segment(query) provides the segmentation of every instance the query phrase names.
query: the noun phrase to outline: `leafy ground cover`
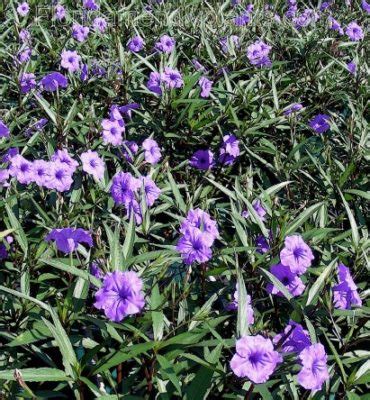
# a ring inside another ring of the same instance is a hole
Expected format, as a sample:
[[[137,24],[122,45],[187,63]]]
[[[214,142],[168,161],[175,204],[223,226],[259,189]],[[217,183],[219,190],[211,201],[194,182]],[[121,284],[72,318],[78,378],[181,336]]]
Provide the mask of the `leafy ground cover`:
[[[269,2],[177,0],[151,1],[40,1],[16,2],[12,0],[0,4],[0,216],[0,389],[2,398],[151,399],[370,399],[369,200],[368,64],[368,17],[370,6],[366,1],[303,2],[294,0]]]

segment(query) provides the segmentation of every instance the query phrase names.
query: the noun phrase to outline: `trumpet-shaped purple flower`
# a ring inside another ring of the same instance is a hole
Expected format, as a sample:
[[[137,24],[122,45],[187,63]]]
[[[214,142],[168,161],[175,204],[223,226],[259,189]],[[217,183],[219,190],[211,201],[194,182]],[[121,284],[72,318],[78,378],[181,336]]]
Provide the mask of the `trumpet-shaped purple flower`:
[[[90,30],[89,27],[85,27],[77,23],[74,23],[72,27],[72,34],[73,38],[77,40],[79,42],[83,42],[86,40]]]
[[[290,267],[279,264],[271,266],[270,272],[285,286],[292,296],[296,297],[302,294],[305,290],[305,286],[301,279],[295,273],[291,272]],[[284,296],[282,292],[276,287],[272,283],[268,283],[266,288],[269,293],[274,294],[280,297]]]
[[[341,35],[345,34],[344,33],[344,31],[339,22],[331,16],[329,16],[328,19],[329,25],[329,29],[336,31]]]
[[[171,89],[180,88],[182,87],[184,82],[183,81],[181,73],[176,69],[173,69],[169,67],[165,67],[164,72],[161,77],[161,79],[167,89]]]
[[[248,46],[247,51],[247,56],[251,64],[256,66],[259,67],[269,67],[271,66],[271,62],[269,58],[269,54],[272,47],[260,40],[259,40],[254,43]]]
[[[103,310],[108,319],[115,322],[119,322],[128,316],[140,313],[145,304],[144,295],[142,290],[143,286],[143,282],[135,272],[131,271],[115,271],[106,275],[103,282],[103,286],[96,292],[94,306],[98,309]]]
[[[10,163],[9,174],[17,179],[19,183],[24,184],[30,184],[33,180],[33,176],[32,163],[24,158],[23,156],[18,154],[11,158]]]
[[[67,88],[68,84],[68,79],[62,74],[58,72],[53,72],[43,77],[40,82],[41,89],[45,91],[52,92],[53,92],[60,88]]]
[[[108,24],[106,19],[102,17],[96,17],[93,21],[93,27],[96,32],[104,33],[106,31]]]
[[[182,259],[184,260],[185,264],[190,265],[195,262],[203,263],[211,259],[212,255],[212,251],[209,246],[209,237],[204,234],[199,228],[191,227],[186,233],[186,234],[179,239],[176,249],[181,255]]]
[[[295,103],[290,106],[284,111],[284,115],[288,116],[299,111],[303,108],[303,105],[299,103]]]
[[[257,384],[266,382],[273,373],[280,362],[282,362],[282,358],[277,351],[275,351],[271,340],[260,335],[255,336],[245,336],[239,339],[236,343],[236,352],[230,363],[231,368],[236,376],[243,378],[247,378]]]
[[[136,110],[140,108],[140,104],[136,103],[130,103],[119,107],[119,111],[125,116],[130,119],[132,118],[132,110]]]
[[[76,250],[79,244],[83,243],[91,247],[93,246],[93,242],[91,234],[87,231],[81,228],[63,228],[59,229],[54,229],[46,236],[45,240],[46,242],[55,241],[58,250],[66,254],[68,254]]]
[[[1,120],[0,121],[0,138],[4,138],[2,137],[8,138],[10,135],[10,131],[6,124]]]
[[[34,160],[32,164],[33,181],[39,186],[41,187],[45,186],[46,188],[48,185],[48,183],[51,177],[50,173],[51,169],[51,163],[43,160]]]
[[[194,168],[202,170],[208,170],[213,168],[214,164],[214,154],[209,150],[197,150],[190,159],[189,164]]]
[[[147,85],[148,90],[149,90],[154,93],[160,95],[162,95],[161,82],[161,74],[157,72],[151,72],[146,87]]]
[[[316,11],[307,8],[307,9],[303,10],[305,11],[297,17],[293,18],[293,22],[296,28],[296,29],[300,29],[304,27],[306,27],[312,23],[317,21],[319,17]]]
[[[267,252],[271,249],[270,248],[269,244],[266,238],[262,235],[258,235],[256,239],[256,251],[262,254]]]
[[[89,10],[95,11],[99,9],[99,5],[94,1],[96,0],[83,0],[83,7]]]
[[[167,35],[163,35],[160,39],[155,45],[155,49],[160,52],[166,53],[170,53],[174,50],[176,42],[175,39]]]
[[[275,346],[280,346],[283,353],[295,352],[299,353],[300,352],[311,345],[310,337],[308,331],[303,329],[302,325],[301,325],[291,320],[282,333],[278,334],[273,338],[273,342]]]
[[[355,62],[353,61],[352,61],[347,64],[347,70],[353,75],[355,75],[356,74],[357,66]]]
[[[26,3],[25,1],[18,5],[17,10],[17,11],[19,15],[24,17],[25,16],[29,13],[30,9],[30,8],[27,2]]]
[[[63,20],[66,16],[66,11],[64,7],[60,4],[57,4],[55,7],[54,12],[55,10],[55,18],[59,21]]]
[[[77,168],[79,164],[76,160],[72,158],[66,149],[61,149],[63,150],[58,150],[52,155],[51,160],[52,161],[58,161],[65,165],[71,172],[71,174],[73,174]]]
[[[148,176],[144,176],[143,178],[142,176],[142,183],[144,190],[146,202],[147,206],[149,207],[153,206],[154,203],[158,198],[161,192],[161,191],[152,179]]]
[[[104,161],[99,157],[98,153],[94,151],[89,150],[86,152],[82,153],[80,157],[82,162],[82,167],[85,172],[93,176],[96,180],[100,180],[103,179],[104,175],[105,167]]]
[[[133,160],[133,156],[138,152],[139,148],[139,147],[135,141],[132,141],[124,140],[122,149],[123,155],[127,161],[131,163]]]
[[[284,247],[280,254],[280,258],[281,264],[289,267],[292,272],[298,275],[302,274],[311,266],[314,256],[311,249],[304,241],[300,235],[293,235],[285,238]]]
[[[200,78],[198,83],[201,89],[201,91],[200,96],[203,98],[207,98],[210,96],[211,88],[212,90],[213,81],[212,81],[207,78],[203,76],[203,77]]]
[[[159,147],[157,142],[150,138],[148,138],[143,141],[142,146],[144,150],[144,153],[145,161],[151,164],[157,164],[162,157],[162,155]]]
[[[72,177],[74,170],[71,169],[67,164],[60,161],[55,161],[50,164],[50,178],[47,183],[47,187],[50,189],[54,189],[60,192],[64,192],[70,190],[73,183]]]
[[[32,55],[32,49],[28,47],[26,47],[17,54],[17,58],[19,62],[20,63],[22,64],[30,60],[30,59]]]
[[[329,125],[330,120],[330,116],[325,114],[318,114],[309,122],[309,126],[317,133],[321,134],[326,132],[326,131],[330,129],[330,123]]]
[[[259,201],[258,199],[254,201],[252,206],[261,221],[265,221],[266,220],[265,215],[266,215],[266,211],[263,206],[260,200]],[[242,212],[242,216],[247,219],[250,215],[248,210],[246,210]]]
[[[77,51],[63,50],[61,56],[61,66],[66,69],[71,73],[78,71],[80,68],[80,64],[81,58],[78,54]]]
[[[111,189],[111,193],[112,197],[116,204],[121,205],[119,204],[129,205],[135,198],[135,193],[141,188],[141,183],[139,179],[133,177],[131,173],[119,172],[113,179]]]
[[[137,35],[130,39],[127,45],[128,49],[132,52],[139,52],[143,49],[145,44],[143,39],[139,36]]]
[[[299,356],[302,366],[302,368],[297,377],[299,384],[306,389],[311,390],[320,390],[324,382],[329,379],[329,374],[327,366],[327,357],[324,346],[320,343],[316,343],[309,346],[302,350]]]
[[[346,35],[353,41],[359,41],[363,39],[364,38],[364,34],[362,29],[355,21],[350,23],[349,23],[345,31]]]
[[[36,87],[36,83],[35,76],[33,73],[23,73],[20,78],[19,83],[21,91],[22,94],[27,93],[29,92]]]
[[[364,11],[365,11],[370,14],[370,6],[369,2],[368,4],[366,0],[362,0],[361,4]]]
[[[339,284],[335,285],[333,289],[334,304],[335,308],[342,309],[342,310],[351,309],[352,306],[362,306],[362,302],[357,290],[357,286],[354,282],[349,270],[345,265],[339,263],[338,270],[339,280]]]
[[[111,144],[115,146],[119,146],[123,143],[123,139],[122,135],[125,130],[125,126],[124,125],[122,126],[119,120],[117,120],[103,119],[102,123],[101,124],[103,129],[102,133],[103,141],[106,144]]]

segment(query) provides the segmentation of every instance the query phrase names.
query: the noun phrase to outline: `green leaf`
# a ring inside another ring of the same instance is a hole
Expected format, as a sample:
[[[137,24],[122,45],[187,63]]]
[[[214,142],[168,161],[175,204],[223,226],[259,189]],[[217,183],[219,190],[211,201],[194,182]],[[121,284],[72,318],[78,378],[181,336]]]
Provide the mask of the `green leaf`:
[[[342,193],[338,187],[338,189],[341,197],[347,213],[351,227],[352,235],[353,242],[356,247],[358,247],[360,239],[360,237],[358,229],[357,224],[350,208]]]
[[[242,272],[237,264],[237,271],[238,293],[238,303],[237,326],[237,331],[239,337],[245,336],[249,334],[249,329],[247,309],[247,293],[246,288],[242,274]]]
[[[301,213],[300,213],[299,217],[294,220],[291,224],[290,223],[286,229],[285,234],[285,235],[289,235],[291,233],[296,232],[297,229],[315,213],[324,205],[324,201],[319,203],[315,204],[306,209]]]
[[[59,381],[67,381],[72,379],[66,375],[64,371],[58,369],[50,368],[25,368],[18,370],[22,377],[25,382],[42,382],[46,381],[50,382]],[[15,381],[16,379],[14,375],[15,370],[2,370],[0,373],[0,380],[8,380]]]
[[[314,282],[314,283],[308,293],[308,297],[307,299],[306,306],[312,304],[314,300],[316,300],[320,293],[324,285],[326,280],[330,275],[336,262],[337,262],[337,258],[335,258],[329,265],[324,268],[320,275]]]

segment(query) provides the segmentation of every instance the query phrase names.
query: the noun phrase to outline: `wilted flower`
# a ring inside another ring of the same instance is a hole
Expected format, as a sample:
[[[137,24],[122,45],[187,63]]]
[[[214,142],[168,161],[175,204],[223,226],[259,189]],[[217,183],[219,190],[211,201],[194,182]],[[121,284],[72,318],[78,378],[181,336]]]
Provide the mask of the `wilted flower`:
[[[103,179],[104,175],[105,167],[104,161],[99,157],[98,153],[94,151],[88,150],[88,151],[81,154],[82,167],[85,172],[91,175],[96,179],[99,180]]]
[[[304,330],[303,326],[291,320],[282,333],[278,334],[273,338],[273,342],[275,346],[280,345],[283,353],[296,352],[300,352],[307,347],[311,345],[310,337],[308,331]]]
[[[355,75],[356,74],[357,66],[355,62],[354,61],[350,61],[352,62],[347,63],[347,68],[349,72],[353,75]]]
[[[151,72],[147,84],[147,88],[152,92],[159,95],[162,95],[161,82],[161,74],[157,72]]]
[[[209,150],[197,150],[193,155],[190,160],[189,163],[192,167],[202,170],[208,170],[213,168],[214,164],[214,154]]]
[[[1,120],[0,121],[0,138],[4,137],[7,138],[10,136],[10,131],[6,124]]]
[[[88,35],[90,30],[89,27],[85,27],[77,23],[74,23],[72,27],[72,34],[73,38],[77,40],[78,42],[82,42],[85,41]]]
[[[60,88],[66,88],[68,85],[68,79],[62,74],[58,72],[54,72],[47,75],[41,79],[40,83],[41,89],[49,92],[53,92]]]
[[[17,10],[17,11],[19,15],[24,17],[25,16],[29,13],[30,8],[27,2],[24,1],[24,2],[18,5]]]
[[[106,19],[102,17],[96,17],[93,21],[93,26],[94,30],[100,32],[100,33],[104,33],[107,28],[108,25]]]
[[[121,322],[125,317],[139,313],[143,308],[145,304],[144,295],[142,291],[143,286],[143,282],[135,272],[131,271],[115,271],[106,275],[103,282],[103,286],[96,292],[94,306],[98,309],[103,310],[107,318],[115,322]]]
[[[248,46],[247,51],[247,56],[251,64],[256,66],[259,67],[267,67],[271,66],[271,62],[269,58],[269,53],[272,47],[260,40],[259,40],[254,43]]]
[[[24,49],[20,51],[17,55],[17,58],[18,60],[21,64],[26,62],[30,60],[32,53],[32,49],[28,47],[25,47]]]
[[[329,28],[336,31],[342,35],[344,34],[343,28],[341,27],[340,23],[331,16],[329,16],[328,19],[329,24]]]
[[[318,20],[318,15],[314,10],[310,9],[305,9],[304,12],[297,17],[293,18],[293,22],[296,28],[299,29],[306,27],[312,23]]]
[[[91,234],[87,231],[81,228],[62,228],[60,229],[52,229],[50,233],[46,236],[45,240],[46,242],[55,241],[58,250],[66,254],[68,254],[76,250],[79,244],[84,243],[90,247],[94,246]]]
[[[61,56],[61,66],[66,69],[71,73],[72,73],[79,70],[80,68],[80,64],[81,58],[76,51],[63,50]]]
[[[250,16],[248,12],[246,12],[234,18],[233,21],[236,26],[243,26],[249,23],[250,21]]]
[[[21,76],[19,83],[21,89],[21,93],[27,93],[29,92],[36,87],[36,83],[35,76],[33,73],[23,73]]]
[[[324,114],[318,114],[309,122],[309,126],[317,133],[321,134],[326,132],[326,131],[330,129],[330,123],[329,125],[330,117],[331,116]]]
[[[256,239],[256,251],[262,254],[267,252],[271,249],[270,248],[269,244],[266,238],[262,235],[258,235]]]
[[[201,89],[200,97],[206,98],[210,96],[211,88],[212,90],[213,81],[212,81],[207,78],[203,76],[203,77],[200,78],[198,83]]]
[[[175,39],[167,35],[163,35],[160,39],[155,45],[155,49],[158,51],[165,53],[170,53],[174,50],[176,42]]]
[[[8,181],[10,174],[8,169],[4,169],[0,168],[0,188],[4,187],[8,187],[9,185]]]
[[[181,73],[176,69],[173,69],[169,67],[165,67],[164,72],[161,77],[161,79],[167,89],[170,89],[179,88],[183,86],[183,81]]]
[[[271,274],[275,276],[286,288],[293,297],[301,295],[305,291],[305,286],[301,279],[296,274],[291,271],[289,266],[285,266],[279,263],[280,264],[272,265],[270,270]],[[268,283],[266,288],[269,293],[282,297],[284,296],[282,292],[276,287],[272,283]]]
[[[284,115],[288,116],[299,111],[303,108],[303,105],[299,103],[295,103],[290,106],[284,111]]]
[[[349,309],[353,306],[362,306],[362,302],[360,298],[358,293],[356,284],[355,284],[348,268],[344,264],[339,264],[338,269],[339,280],[339,284],[335,285],[333,288],[334,305],[336,308],[344,310]]]
[[[123,142],[123,147],[122,149],[123,155],[128,162],[132,162],[133,160],[133,156],[138,152],[139,148],[139,147],[135,141],[131,141],[125,140]]]
[[[19,33],[19,37],[22,42],[25,43],[30,42],[31,40],[31,36],[30,32],[26,29],[21,29]]]
[[[243,378],[247,378],[257,384],[266,382],[273,373],[280,362],[282,362],[282,358],[277,351],[275,351],[271,340],[260,335],[255,336],[245,336],[239,339],[236,343],[236,352],[230,363],[231,368],[236,376]]]
[[[228,134],[223,137],[223,142],[220,149],[220,153],[219,160],[221,164],[226,165],[232,165],[236,159],[240,154],[239,144],[239,140],[232,134]]]
[[[137,52],[141,51],[144,47],[144,41],[141,37],[137,35],[130,39],[127,45],[128,49],[132,52]]]
[[[151,164],[157,164],[162,157],[160,149],[157,142],[150,138],[148,138],[143,141],[142,146],[144,150],[144,155],[145,161]]]
[[[252,204],[253,208],[261,221],[265,221],[266,210],[264,208],[260,200],[256,199]],[[248,218],[249,216],[249,212],[250,211],[246,210],[242,212],[242,216],[245,218]]]
[[[284,247],[280,254],[280,260],[282,265],[288,266],[293,273],[300,275],[304,273],[311,265],[314,258],[312,251],[309,246],[305,243],[300,235],[293,235],[285,238]]]
[[[362,3],[361,3],[363,10],[367,12],[368,13],[370,13],[370,6],[369,2],[368,4],[366,0],[362,0]]]
[[[320,390],[324,382],[329,379],[329,375],[327,365],[327,357],[324,346],[320,343],[316,343],[303,349],[301,353],[299,354],[299,358],[302,364],[302,368],[297,377],[299,384],[306,389],[311,390]]]
[[[363,39],[364,38],[364,34],[362,28],[355,22],[350,22],[346,28],[345,32],[348,37],[353,41],[359,41]]]

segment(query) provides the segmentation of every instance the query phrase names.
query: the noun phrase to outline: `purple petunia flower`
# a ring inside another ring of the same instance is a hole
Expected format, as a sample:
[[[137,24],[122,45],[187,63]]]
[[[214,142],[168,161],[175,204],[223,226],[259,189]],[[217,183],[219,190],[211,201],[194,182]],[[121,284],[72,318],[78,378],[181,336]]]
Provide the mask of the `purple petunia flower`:
[[[330,15],[328,18],[329,25],[329,29],[337,31],[340,35],[343,35],[344,33],[344,31],[339,22],[332,17]]]
[[[269,58],[269,54],[272,47],[260,40],[259,40],[254,43],[248,46],[247,51],[247,56],[251,64],[254,65],[258,67],[269,67],[272,65],[270,60]]]
[[[132,118],[132,110],[136,110],[140,108],[140,104],[136,103],[130,103],[119,107],[119,112],[130,119]]]
[[[96,32],[104,33],[106,31],[108,24],[105,18],[101,17],[96,17],[93,21],[93,27]]]
[[[90,30],[89,27],[85,27],[77,23],[76,23],[72,25],[72,34],[73,38],[77,40],[79,42],[83,42],[86,40]]]
[[[286,353],[295,352],[300,352],[311,345],[310,337],[308,331],[303,329],[302,325],[301,325],[291,320],[282,333],[276,335],[273,339],[274,346],[280,344],[282,352]]]
[[[90,274],[94,276],[96,278],[102,280],[104,276],[104,274],[102,270],[97,262],[92,262],[90,266]]]
[[[209,246],[209,237],[204,234],[201,230],[195,227],[190,227],[187,231],[185,235],[180,238],[177,244],[176,249],[180,254],[185,264],[190,265],[195,262],[203,263],[211,259],[212,255],[212,251]]]
[[[303,108],[303,105],[300,103],[294,103],[285,110],[283,114],[287,116],[288,116],[299,111]]]
[[[273,373],[280,362],[282,362],[282,358],[277,351],[275,351],[271,340],[260,335],[255,336],[245,336],[239,339],[236,343],[236,352],[230,363],[231,368],[236,376],[243,378],[247,378],[257,384],[266,382]]]
[[[29,13],[30,8],[27,2],[24,1],[24,2],[18,5],[17,10],[17,11],[19,15],[24,17],[25,16]]]
[[[139,179],[133,177],[131,173],[120,172],[114,177],[112,181],[111,192],[112,197],[115,203],[118,205],[122,204],[128,206],[135,198],[135,193],[141,188],[141,183]]]
[[[367,11],[365,12],[370,13],[370,6],[369,2],[368,4],[366,0],[362,0],[361,4],[364,11]]]
[[[189,164],[194,168],[202,170],[208,170],[213,168],[214,164],[214,154],[209,150],[197,150],[190,159]]]
[[[294,23],[296,29],[300,29],[304,27],[306,27],[312,23],[317,21],[319,17],[315,10],[307,8],[308,9],[305,9],[303,13],[301,13],[298,17],[294,17],[293,19],[293,23]]]
[[[57,4],[55,7],[54,12],[55,10],[55,18],[60,21],[64,19],[66,16],[66,11],[64,7],[61,4]]]
[[[89,150],[86,152],[82,153],[80,157],[82,162],[82,169],[87,173],[93,176],[96,180],[100,180],[103,179],[104,175],[105,167],[104,161],[99,157],[98,153],[94,151]]]
[[[359,41],[363,39],[364,38],[364,34],[362,28],[354,21],[347,25],[345,32],[348,37],[353,41]]]
[[[144,150],[144,155],[145,161],[153,165],[158,163],[162,156],[160,149],[157,142],[150,138],[148,138],[143,141],[142,146]]]
[[[300,235],[293,235],[285,238],[284,247],[280,254],[280,260],[282,265],[288,266],[293,273],[300,275],[304,273],[311,265],[314,258],[312,251],[309,246],[305,243]]]
[[[42,90],[50,92],[53,92],[60,88],[67,88],[68,84],[68,79],[62,74],[58,72],[54,72],[47,75],[41,79],[40,84]]]
[[[268,242],[266,238],[262,235],[258,235],[256,239],[256,251],[260,253],[261,254],[263,254],[269,251],[270,249],[269,243]]]
[[[320,390],[324,382],[329,379],[329,375],[327,365],[327,357],[324,346],[319,343],[317,343],[303,349],[299,356],[302,366],[302,368],[297,377],[299,384],[306,389],[311,390]]]
[[[32,182],[33,178],[32,163],[24,158],[22,155],[15,155],[10,161],[9,174],[17,179],[19,183],[24,184],[28,184]]]
[[[239,141],[234,135],[230,134],[223,136],[223,142],[221,146],[220,151],[219,161],[224,165],[232,165],[236,159],[240,154],[239,143]]]
[[[326,131],[330,129],[330,123],[329,125],[330,120],[330,116],[325,114],[318,114],[309,122],[309,126],[317,133],[321,134],[326,132]]]
[[[87,231],[81,228],[62,228],[60,229],[52,229],[50,233],[46,236],[45,240],[46,242],[55,241],[58,250],[66,254],[68,254],[76,250],[79,244],[83,243],[91,247],[93,246],[93,240],[91,234]]]
[[[155,45],[155,49],[160,52],[166,53],[170,53],[174,50],[176,42],[175,39],[167,35],[163,35],[160,39]]]
[[[99,7],[95,0],[83,0],[83,7],[89,10],[95,11],[99,9]]]
[[[355,75],[356,74],[357,66],[355,62],[354,61],[350,61],[352,62],[347,63],[347,70],[353,75]]]
[[[247,12],[244,13],[234,18],[233,21],[236,26],[244,26],[250,22],[250,14]]]
[[[157,72],[151,72],[147,84],[147,88],[152,92],[159,95],[162,95],[161,82],[161,74]]]
[[[103,129],[102,133],[103,141],[106,144],[111,144],[115,146],[119,146],[123,143],[123,139],[122,135],[125,130],[125,127],[121,124],[119,120],[117,120],[103,119],[102,123],[101,124]]]
[[[305,291],[305,286],[301,279],[299,278],[297,274],[293,273],[288,266],[285,266],[279,263],[275,265],[271,266],[270,272],[286,287],[290,294],[294,297],[301,295]],[[274,294],[280,297],[284,296],[282,292],[276,287],[272,283],[268,283],[266,288],[268,293]]]
[[[125,140],[123,142],[123,147],[122,149],[123,155],[126,160],[127,161],[131,163],[133,160],[133,156],[138,152],[139,148],[139,147],[135,141],[131,141]]]
[[[120,322],[127,316],[140,313],[145,304],[144,295],[142,291],[143,286],[143,282],[135,272],[131,271],[115,271],[106,275],[103,282],[103,286],[96,292],[94,306],[98,309],[103,310],[108,319],[115,322]]]
[[[152,179],[148,176],[145,176],[141,178],[143,189],[144,187],[144,192],[147,206],[149,207],[153,206],[154,203],[158,198],[161,192],[161,191]]]
[[[201,91],[200,96],[203,98],[207,98],[210,96],[211,88],[212,90],[213,81],[212,81],[207,78],[203,76],[199,79],[198,83],[201,89]]]
[[[51,176],[50,172],[52,167],[51,165],[52,163],[42,160],[35,160],[32,164],[32,168],[33,180],[38,186],[43,187],[48,187]]]
[[[0,138],[6,137],[4,138],[9,138],[10,134],[10,131],[6,124],[1,120],[0,121]]]
[[[36,83],[35,76],[33,73],[23,73],[20,78],[19,83],[21,91],[21,93],[27,93],[29,92],[36,87]]]
[[[145,44],[143,39],[139,36],[137,35],[130,39],[127,45],[128,49],[132,52],[137,52],[141,51],[144,47]]]
[[[239,37],[236,35],[232,35],[228,37],[224,37],[219,40],[219,42],[221,46],[222,51],[226,54],[230,51],[230,46],[235,48],[239,48],[240,46]]]
[[[80,68],[80,64],[81,58],[76,51],[63,50],[61,56],[61,66],[66,69],[71,73],[72,73],[79,70]]]
[[[161,80],[164,84],[167,89],[171,89],[178,88],[182,87],[184,82],[183,81],[181,73],[176,69],[173,69],[169,67],[165,67],[164,71],[161,76]]]
[[[351,306],[362,306],[362,302],[360,298],[358,293],[356,284],[355,284],[348,268],[344,264],[339,264],[338,267],[339,283],[333,287],[333,292],[334,304],[335,308],[343,310],[351,309]]]
[[[28,61],[29,61],[32,55],[32,49],[28,47],[26,47],[17,54],[17,58],[20,64],[27,62]]]
[[[66,149],[62,149],[64,150],[58,150],[52,155],[51,160],[54,161],[58,161],[65,165],[71,172],[73,174],[79,165],[78,162],[71,157]]]
[[[260,200],[259,201],[258,199],[253,202],[253,208],[260,219],[261,221],[265,221],[266,210],[264,208]],[[245,218],[248,218],[249,216],[249,212],[250,211],[246,210],[242,212],[242,216]]]
[[[30,43],[31,41],[31,36],[30,32],[26,29],[21,29],[19,33],[19,37],[22,42],[25,43]]]
[[[251,296],[247,295],[246,299],[246,303],[247,323],[250,325],[254,323],[254,312],[251,303]],[[238,309],[238,288],[236,288],[236,289],[233,296],[234,298],[232,302],[227,305],[226,309],[229,311],[234,311]]]
[[[50,177],[46,185],[47,188],[57,190],[55,191],[62,192],[69,191],[73,183],[72,175],[74,171],[65,163],[58,160],[50,163]]]
[[[19,154],[19,149],[16,147],[12,147],[14,148],[9,148],[6,153],[5,153],[1,159],[1,162],[6,163],[10,162],[10,161],[15,155]],[[0,119],[0,133],[1,131],[1,123],[2,121]]]

